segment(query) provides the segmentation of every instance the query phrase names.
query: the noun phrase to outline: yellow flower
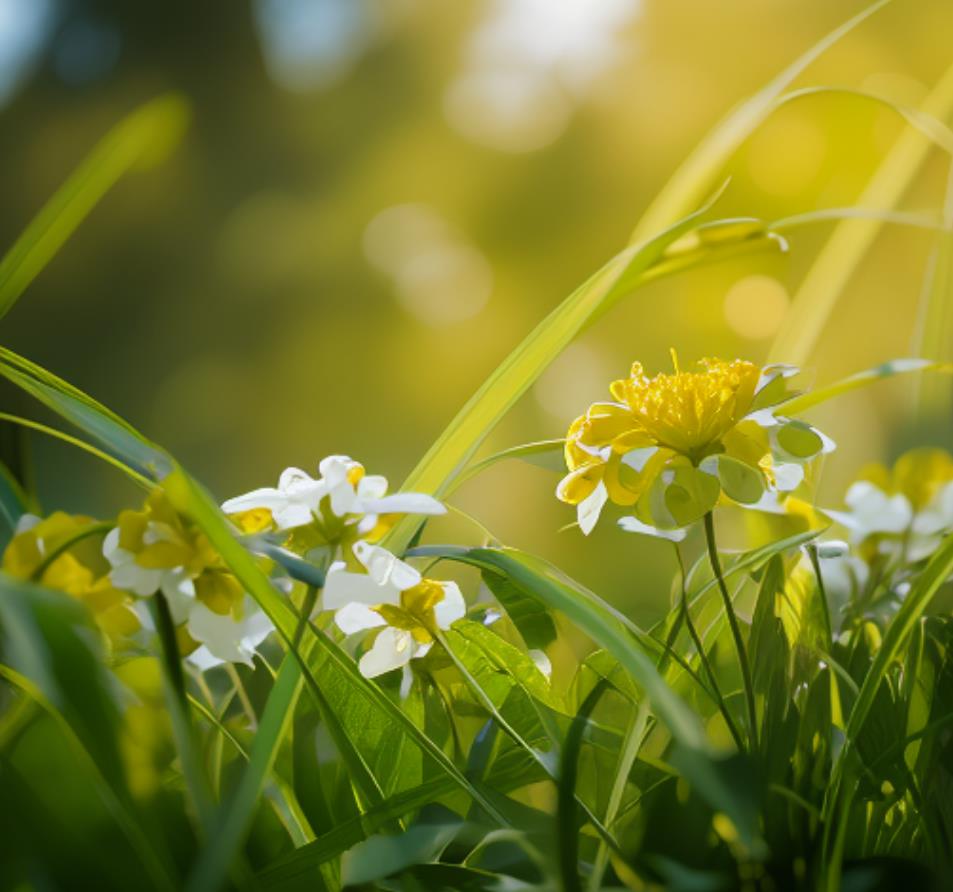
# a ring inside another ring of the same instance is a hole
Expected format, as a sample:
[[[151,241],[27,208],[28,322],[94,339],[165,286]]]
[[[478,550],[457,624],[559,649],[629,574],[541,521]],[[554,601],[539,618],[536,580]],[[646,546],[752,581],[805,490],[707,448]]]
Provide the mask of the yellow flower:
[[[790,397],[783,381],[797,371],[784,365],[762,368],[743,360],[701,359],[692,370],[682,371],[673,350],[674,372],[648,377],[640,363],[634,363],[628,378],[614,381],[609,388],[614,401],[596,403],[572,423],[566,436],[565,455],[568,473],[558,485],[557,497],[578,507],[580,527],[588,534],[606,502],[635,507],[640,519],[659,527],[684,526],[711,509],[722,492],[734,501],[752,505],[761,499],[766,489],[791,490],[803,480],[802,463],[834,445],[803,422],[777,418],[769,408]]]
[[[120,513],[116,527],[105,539],[103,552],[112,567],[110,575],[115,586],[147,598],[161,589],[169,600],[174,617],[184,616],[193,600],[201,602],[214,613],[241,618],[244,590],[203,533],[180,517],[161,491],[157,490],[150,495],[141,511],[126,510]]]
[[[109,565],[100,552],[100,538],[90,529],[95,522],[92,518],[57,512],[44,519],[26,517],[18,532],[4,551],[2,565],[4,571],[19,579],[35,581],[42,585],[65,593],[85,603],[100,628],[113,642],[131,635],[141,627],[132,605],[132,599],[128,593],[115,587],[108,578]]]

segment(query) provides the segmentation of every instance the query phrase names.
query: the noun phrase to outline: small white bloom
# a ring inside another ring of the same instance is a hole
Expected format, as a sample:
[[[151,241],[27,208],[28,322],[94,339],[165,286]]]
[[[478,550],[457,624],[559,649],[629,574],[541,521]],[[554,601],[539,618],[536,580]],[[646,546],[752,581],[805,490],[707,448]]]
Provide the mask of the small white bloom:
[[[281,475],[277,488],[261,488],[229,500],[222,505],[222,510],[229,515],[256,509],[266,509],[271,513],[276,527],[282,530],[304,525],[320,517],[320,504],[326,497],[332,514],[360,524],[360,532],[366,533],[375,526],[379,514],[416,514],[437,515],[445,513],[446,509],[439,501],[428,495],[409,493],[386,495],[388,483],[385,477],[378,475],[366,475],[359,463],[345,455],[330,455],[319,463],[320,479],[315,479],[299,468],[288,468]]]
[[[542,649],[529,649],[528,654],[539,671],[549,680],[552,674],[552,664],[547,654]]]
[[[316,480],[301,469],[288,467],[280,476],[277,488],[261,488],[229,500],[222,505],[222,510],[229,515],[256,509],[267,509],[271,514],[277,529],[287,529],[310,523],[318,509],[320,501],[327,493],[327,484],[322,480]]]
[[[109,577],[115,587],[143,597],[149,597],[161,590],[168,600],[174,622],[184,621],[188,603],[195,598],[194,583],[183,568],[147,568],[139,565],[134,554],[119,545],[120,531],[118,527],[111,530],[103,540],[102,553],[111,566]],[[168,536],[162,525],[150,522],[143,539],[152,544]]]
[[[201,602],[196,602],[189,614],[187,626],[190,636],[203,645],[187,658],[202,670],[224,663],[244,663],[251,666],[257,648],[274,629],[272,622],[252,598],[246,596],[243,608],[244,612],[241,620],[236,620],[230,615],[222,615],[211,610]]]
[[[851,530],[853,539],[858,542],[870,535],[878,533],[898,534],[904,532],[910,525],[913,519],[913,510],[907,498],[901,494],[889,496],[878,487],[867,481],[858,481],[850,487],[845,498],[849,513],[836,516]]]

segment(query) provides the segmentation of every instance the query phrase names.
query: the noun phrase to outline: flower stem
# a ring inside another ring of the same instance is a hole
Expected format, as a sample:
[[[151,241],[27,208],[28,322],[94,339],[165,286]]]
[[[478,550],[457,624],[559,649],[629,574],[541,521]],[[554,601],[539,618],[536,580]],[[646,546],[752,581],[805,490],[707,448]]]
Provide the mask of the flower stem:
[[[723,575],[714,532],[713,514],[710,510],[704,517],[704,525],[709,558],[722,598],[738,659],[741,671],[750,727],[749,732],[752,751],[758,747],[758,735],[757,716],[751,672],[746,650],[740,627]]]
[[[681,594],[680,599],[680,607],[685,624],[710,684],[716,704],[724,719],[728,729],[739,750],[744,750],[744,744],[736,723],[728,708],[718,684],[716,676],[708,658],[703,642],[691,617],[686,588],[686,574],[683,560],[677,543],[673,543],[679,565]]]

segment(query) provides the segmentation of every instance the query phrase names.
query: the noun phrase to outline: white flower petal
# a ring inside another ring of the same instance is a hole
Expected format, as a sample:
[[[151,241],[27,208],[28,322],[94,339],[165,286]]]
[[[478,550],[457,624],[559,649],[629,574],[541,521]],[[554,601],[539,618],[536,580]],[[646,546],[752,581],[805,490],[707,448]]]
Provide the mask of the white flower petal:
[[[624,531],[651,536],[673,542],[679,542],[685,539],[687,535],[687,529],[683,528],[667,529],[660,529],[644,523],[634,516],[628,516],[619,519],[618,524]]]
[[[600,482],[593,492],[577,506],[577,516],[579,527],[585,535],[589,535],[596,524],[603,508],[608,499],[607,491],[604,483]]]
[[[869,481],[859,481],[850,487],[845,497],[845,501],[855,522],[855,529],[861,538],[872,533],[900,533],[906,530],[913,518],[912,508],[906,497],[900,494],[889,496]]]
[[[621,462],[634,470],[641,473],[650,459],[659,451],[659,447],[655,446],[647,446],[633,449],[625,453],[621,458]]]
[[[133,560],[114,566],[109,575],[110,580],[115,587],[145,597],[153,595],[159,588],[162,580],[163,570],[142,568]]]
[[[275,525],[279,530],[283,530],[305,525],[311,522],[314,516],[311,508],[307,505],[302,503],[289,501],[279,508],[273,509],[272,514]]]
[[[849,548],[847,543],[841,540],[826,540],[828,541],[818,542],[816,546],[818,558],[826,560],[841,558],[849,553]]]
[[[342,569],[336,570],[332,569],[327,575],[322,595],[323,610],[337,610],[350,603],[359,603],[371,606],[382,604],[400,605],[400,590],[391,584],[379,585],[368,574],[351,572]]]
[[[319,466],[319,472],[329,488],[333,488],[342,482],[346,480],[348,472],[356,463],[349,456],[343,455],[330,455],[320,461]]]
[[[361,657],[358,667],[360,672],[367,678],[372,678],[407,664],[413,655],[415,649],[413,635],[408,631],[386,627],[378,634],[371,648]]]
[[[335,613],[334,620],[341,631],[348,635],[387,625],[382,615],[365,604],[351,602],[338,609]]]
[[[280,509],[286,505],[288,501],[287,495],[278,489],[267,487],[255,490],[228,500],[222,504],[222,511],[227,514],[235,514],[261,508],[273,511]]]
[[[16,536],[29,531],[42,522],[42,518],[36,515],[28,513],[23,513],[16,523],[14,531]],[[116,528],[116,540],[118,543],[118,528]]]
[[[547,679],[551,678],[552,672],[552,664],[546,653],[540,649],[529,649],[528,654],[538,669]]]
[[[193,639],[205,645],[213,656],[226,662],[252,664],[252,650],[243,642],[244,632],[243,623],[237,622],[229,615],[223,615],[213,612],[201,602],[196,602],[190,612],[187,625],[188,631]]]
[[[345,480],[344,481],[331,487],[330,490],[330,502],[333,513],[338,517],[342,517],[357,510],[358,499],[353,486],[349,481]]]
[[[356,557],[367,570],[369,576],[380,585],[391,585],[402,591],[412,587],[420,583],[422,577],[418,571],[408,564],[402,561],[386,549],[363,541],[357,541],[352,548]]]
[[[444,593],[443,599],[434,606],[434,614],[438,627],[444,630],[448,629],[452,624],[466,615],[466,603],[458,585],[451,581],[441,582]]]
[[[179,624],[186,621],[195,602],[195,584],[184,567],[171,570],[162,571],[160,587],[168,603],[173,622]]]
[[[388,488],[388,482],[386,478],[380,475],[365,475],[359,481],[356,489],[358,497],[363,500],[378,499],[384,497]]]
[[[416,493],[399,493],[380,498],[361,500],[362,510],[368,513],[387,514],[444,515],[447,511],[446,507],[433,497],[428,495]]]
[[[804,479],[804,469],[803,465],[793,462],[782,462],[775,465],[773,469],[776,480],[776,490],[783,492],[791,492],[801,484]]]
[[[103,555],[112,566],[125,563],[132,558],[131,554],[120,547],[119,543],[120,535],[120,531],[118,527],[114,527],[104,538],[102,545],[102,551]]]

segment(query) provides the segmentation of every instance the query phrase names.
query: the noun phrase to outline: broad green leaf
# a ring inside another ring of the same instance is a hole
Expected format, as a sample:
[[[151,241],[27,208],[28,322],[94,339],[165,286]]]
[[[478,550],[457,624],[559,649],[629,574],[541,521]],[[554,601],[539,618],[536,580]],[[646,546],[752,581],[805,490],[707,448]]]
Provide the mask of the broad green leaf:
[[[782,450],[795,459],[805,460],[811,458],[820,453],[823,447],[823,442],[818,434],[807,424],[797,419],[786,423],[777,429],[776,434],[777,441]]]
[[[746,463],[727,455],[721,454],[701,461],[701,469],[706,470],[709,463],[713,468],[724,492],[731,499],[741,504],[753,504],[759,501],[765,490],[764,476],[759,470]]]
[[[500,603],[526,643],[528,647],[542,649],[555,640],[557,633],[555,623],[551,614],[538,600],[526,597],[520,590],[500,574],[487,571],[482,574],[483,581]]]
[[[290,892],[295,889],[304,888],[320,865],[336,857],[378,829],[400,817],[414,812],[454,791],[454,782],[445,775],[425,782],[416,788],[396,794],[379,805],[367,810],[360,816],[340,824],[327,834],[285,856],[268,866],[258,878],[263,888],[269,892]],[[537,781],[543,777],[541,769],[520,750],[511,747],[497,759],[489,769],[481,784],[483,789],[505,793]]]
[[[461,820],[436,824],[423,821],[410,828],[403,834],[386,836],[382,835],[370,837],[345,853],[342,859],[342,884],[347,885],[364,884],[396,874],[413,865],[435,861],[460,830]]]
[[[0,262],[0,317],[4,316],[107,191],[129,170],[158,164],[182,138],[189,116],[188,106],[181,96],[169,94],[139,107],[110,131],[47,203]]]

